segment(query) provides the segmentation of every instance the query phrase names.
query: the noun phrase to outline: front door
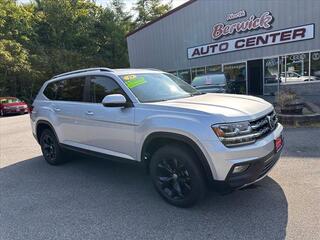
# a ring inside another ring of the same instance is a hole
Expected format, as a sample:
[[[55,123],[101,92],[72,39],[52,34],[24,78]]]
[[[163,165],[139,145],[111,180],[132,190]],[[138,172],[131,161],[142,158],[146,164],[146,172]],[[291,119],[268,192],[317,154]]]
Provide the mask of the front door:
[[[261,59],[257,59],[259,60],[252,60],[247,62],[248,80],[248,94],[253,95],[262,95],[263,93],[263,60]]]
[[[89,76],[90,88],[90,102],[92,103],[86,105],[85,113],[87,121],[87,130],[86,128],[87,135],[85,143],[91,150],[114,156],[133,160],[136,159],[135,142],[134,107],[106,107],[101,104],[102,100],[106,95],[119,93],[124,95],[124,93],[118,84],[111,77],[103,76]]]

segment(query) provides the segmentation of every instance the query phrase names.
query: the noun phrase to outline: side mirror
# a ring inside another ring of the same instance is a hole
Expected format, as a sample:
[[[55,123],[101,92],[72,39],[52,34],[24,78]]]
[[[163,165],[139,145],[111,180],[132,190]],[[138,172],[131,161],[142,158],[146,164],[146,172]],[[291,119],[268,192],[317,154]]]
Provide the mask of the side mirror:
[[[127,101],[125,97],[121,94],[110,94],[112,95],[108,95],[103,98],[102,103],[105,107],[125,107],[127,103]]]

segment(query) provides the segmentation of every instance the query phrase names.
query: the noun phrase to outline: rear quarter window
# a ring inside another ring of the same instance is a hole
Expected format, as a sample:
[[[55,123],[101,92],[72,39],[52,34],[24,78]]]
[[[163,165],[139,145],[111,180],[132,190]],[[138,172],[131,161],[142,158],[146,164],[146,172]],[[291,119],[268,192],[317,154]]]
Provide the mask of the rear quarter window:
[[[51,100],[55,100],[56,98],[57,93],[58,89],[58,82],[51,82],[53,83],[49,83],[45,89],[43,93],[47,98]]]
[[[69,78],[71,79],[66,79],[53,82],[48,84],[43,93],[47,98],[51,100],[68,101],[83,101],[84,98],[85,78]]]

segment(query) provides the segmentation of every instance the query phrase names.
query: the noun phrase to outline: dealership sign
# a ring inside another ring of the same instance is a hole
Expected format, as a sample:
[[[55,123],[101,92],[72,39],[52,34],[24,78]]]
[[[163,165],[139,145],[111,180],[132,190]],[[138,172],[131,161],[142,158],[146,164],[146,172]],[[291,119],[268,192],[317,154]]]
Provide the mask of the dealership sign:
[[[188,48],[188,59],[190,59],[213,55],[230,52],[248,49],[261,47],[279,44],[300,41],[314,38],[314,32],[315,28],[314,24],[305,25],[276,31],[259,34],[218,42],[216,42],[204,45]],[[260,26],[267,26],[267,21],[263,20],[262,23],[260,18]]]
[[[261,16],[257,17],[254,15],[250,16],[248,19],[237,22],[230,24],[218,23],[213,26],[212,37],[215,40],[221,38],[221,37],[231,35],[235,33],[247,32],[248,31],[263,29],[267,29],[271,28],[271,23],[272,23],[274,19],[272,15],[269,11],[262,13]],[[242,10],[237,13],[227,15],[227,20],[229,21],[236,18],[245,17],[247,13],[243,10]]]

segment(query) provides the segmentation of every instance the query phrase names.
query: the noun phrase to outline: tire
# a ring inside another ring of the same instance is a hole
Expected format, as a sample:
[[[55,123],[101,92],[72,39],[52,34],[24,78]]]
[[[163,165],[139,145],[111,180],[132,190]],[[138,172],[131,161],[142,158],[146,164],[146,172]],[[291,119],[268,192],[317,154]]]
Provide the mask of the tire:
[[[51,130],[47,129],[45,129],[41,134],[40,138],[40,142],[41,148],[44,158],[49,164],[54,165],[58,165],[64,163],[66,160],[64,153],[60,146],[58,141],[55,135]]]
[[[157,150],[152,156],[150,164],[150,173],[154,186],[162,198],[169,203],[175,206],[184,208],[193,206],[204,197],[207,189],[204,177],[199,165],[197,163],[195,154],[191,151],[182,145],[175,144],[173,145],[166,145]]]

